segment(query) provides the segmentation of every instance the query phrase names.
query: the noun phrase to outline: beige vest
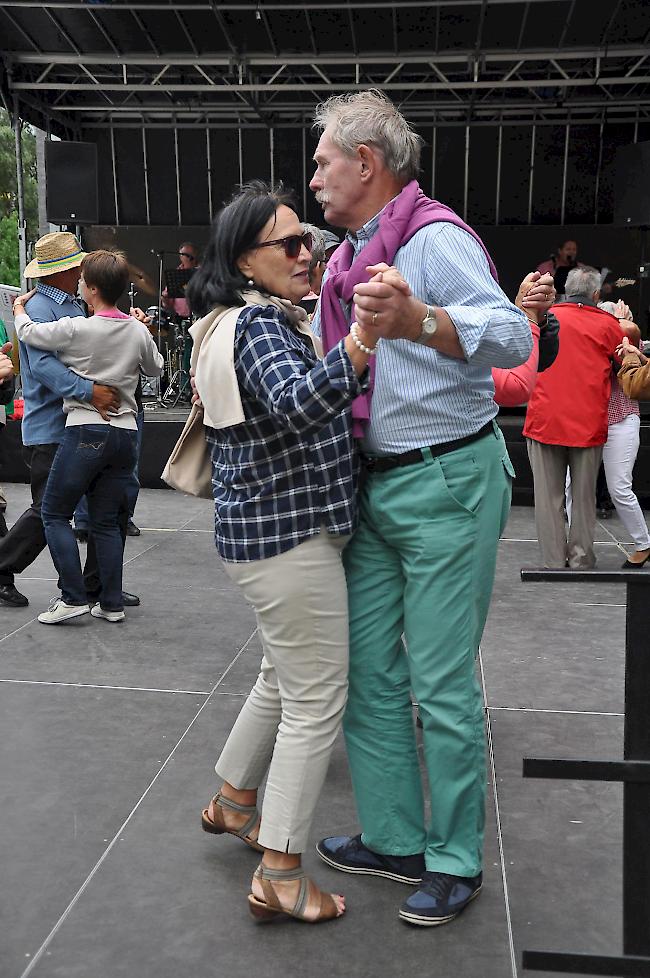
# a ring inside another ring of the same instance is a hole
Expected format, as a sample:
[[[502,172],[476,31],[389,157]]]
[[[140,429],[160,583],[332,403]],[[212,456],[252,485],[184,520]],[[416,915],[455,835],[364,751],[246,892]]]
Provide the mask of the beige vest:
[[[247,290],[241,293],[245,306],[226,308],[220,305],[190,327],[193,344],[190,367],[194,370],[196,387],[204,408],[204,426],[220,429],[242,423],[245,419],[239,386],[234,366],[234,344],[236,323],[244,308],[258,305],[265,306],[272,305],[279,309],[297,331],[309,339],[318,356],[322,358],[322,349],[319,341],[310,330],[307,314],[302,308],[292,305],[288,300],[267,296],[254,290]]]

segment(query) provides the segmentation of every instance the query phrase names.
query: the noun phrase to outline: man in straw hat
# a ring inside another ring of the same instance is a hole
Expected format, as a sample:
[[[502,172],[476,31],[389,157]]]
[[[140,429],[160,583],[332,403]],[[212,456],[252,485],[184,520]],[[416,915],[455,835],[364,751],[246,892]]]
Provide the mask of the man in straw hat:
[[[40,350],[20,343],[21,377],[25,404],[22,431],[25,458],[30,470],[32,504],[0,541],[0,605],[24,608],[29,600],[15,588],[14,575],[23,572],[45,548],[46,542],[41,517],[41,502],[52,463],[65,429],[63,396],[89,402],[104,416],[119,407],[119,397],[113,388],[95,383],[79,376],[59,361],[54,353]],[[27,311],[33,322],[52,322],[64,316],[86,315],[76,296],[81,262],[85,255],[76,237],[68,232],[54,232],[41,237],[35,244],[35,256],[25,270],[25,278],[38,280],[36,292],[27,304]],[[99,589],[95,550],[90,539],[84,576],[91,596],[95,597]],[[127,594],[125,604],[139,604],[136,596]]]

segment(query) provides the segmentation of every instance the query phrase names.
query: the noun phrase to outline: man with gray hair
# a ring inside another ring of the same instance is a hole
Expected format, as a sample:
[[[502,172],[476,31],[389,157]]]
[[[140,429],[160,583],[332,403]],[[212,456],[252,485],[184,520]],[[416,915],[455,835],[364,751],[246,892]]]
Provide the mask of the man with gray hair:
[[[550,567],[593,568],[596,562],[593,543],[596,515],[596,480],[608,431],[608,405],[611,389],[612,358],[624,334],[637,343],[640,335],[637,326],[617,319],[597,306],[600,295],[600,273],[586,266],[570,271],[566,281],[566,300],[554,306],[553,311],[560,323],[560,349],[554,364],[539,377],[528,406],[524,429],[534,481],[536,529],[544,565]],[[568,537],[564,517],[566,468],[570,471],[572,500]]]
[[[317,169],[310,185],[329,225],[349,228],[346,238],[329,262],[313,326],[328,351],[348,333],[360,344],[354,320],[376,339],[370,352],[373,394],[353,402],[353,418],[367,476],[360,496],[360,525],[344,553],[350,617],[349,697],[344,728],[362,834],[322,839],[316,850],[326,863],[345,872],[384,877],[419,887],[402,905],[398,916],[408,923],[431,926],[451,921],[481,890],[485,784],[483,706],[474,663],[489,604],[499,536],[508,515],[513,471],[501,432],[496,425],[491,367],[513,367],[526,361],[531,351],[531,325],[499,288],[493,263],[478,236],[449,208],[424,196],[417,183],[421,140],[391,102],[378,91],[333,97],[317,110],[316,123],[321,135],[314,157]],[[430,823],[425,825],[423,791],[410,698],[411,688],[418,700],[432,808]],[[552,284],[536,284],[525,301],[530,319],[547,306]]]

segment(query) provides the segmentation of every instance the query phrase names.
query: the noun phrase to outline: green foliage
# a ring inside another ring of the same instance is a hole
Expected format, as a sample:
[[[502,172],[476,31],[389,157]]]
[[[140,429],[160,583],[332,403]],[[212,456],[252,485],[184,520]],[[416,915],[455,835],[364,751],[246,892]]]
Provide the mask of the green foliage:
[[[0,109],[0,283],[20,285],[17,228],[17,217],[18,213],[15,150],[15,137],[9,117],[4,109]],[[36,240],[38,236],[38,207],[36,153],[36,142],[34,134],[29,126],[23,126],[21,138],[23,161],[23,177],[28,243]]]
[[[19,264],[18,231],[17,218],[14,214],[0,217],[0,284],[21,286]]]

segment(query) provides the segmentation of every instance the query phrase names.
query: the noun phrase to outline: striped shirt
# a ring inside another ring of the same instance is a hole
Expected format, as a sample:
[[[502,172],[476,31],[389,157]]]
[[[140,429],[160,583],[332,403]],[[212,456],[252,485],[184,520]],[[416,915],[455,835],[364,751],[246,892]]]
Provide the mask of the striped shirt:
[[[367,387],[366,377],[358,378],[341,341],[321,362],[301,335],[292,330],[276,307],[245,307],[236,324],[234,366],[239,384],[245,422],[225,429],[205,429],[212,453],[216,546],[224,561],[243,562],[275,556],[318,534],[323,523],[332,535],[350,534],[357,524],[356,497],[358,462],[351,434],[350,402]]]
[[[511,304],[492,276],[483,250],[470,234],[447,222],[437,222],[424,227],[397,251],[393,263],[408,283],[414,295],[423,302],[444,308],[455,326],[467,360],[453,359],[425,346],[405,340],[381,341],[378,350],[370,421],[363,443],[363,451],[373,454],[394,454],[463,437],[476,432],[497,414],[491,367],[514,367],[526,362],[532,350],[532,336],[525,314]],[[355,234],[347,234],[356,257],[378,230],[379,213]],[[315,332],[320,333],[318,309],[311,325]]]

